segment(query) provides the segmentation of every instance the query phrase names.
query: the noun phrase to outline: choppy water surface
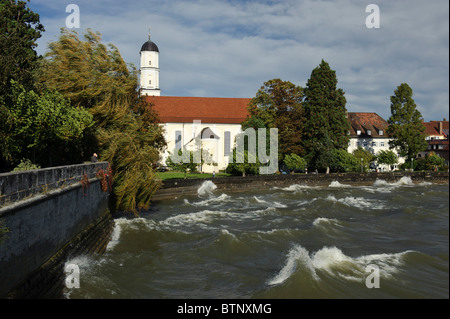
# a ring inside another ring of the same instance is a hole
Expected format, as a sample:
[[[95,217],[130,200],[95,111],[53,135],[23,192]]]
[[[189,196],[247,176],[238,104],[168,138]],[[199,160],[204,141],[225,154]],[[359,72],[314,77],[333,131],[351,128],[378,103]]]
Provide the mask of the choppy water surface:
[[[80,288],[67,290],[67,298],[449,298],[449,184],[413,183],[405,177],[398,182],[390,183],[380,180],[369,186],[351,186],[333,182],[327,187],[315,187],[300,185],[243,193],[217,191],[211,181],[199,188],[198,195],[170,200],[158,204],[139,218],[117,218],[112,240],[105,255],[90,257],[80,256],[67,262],[77,264],[80,269]],[[379,273],[379,287],[368,288],[366,282],[374,284]]]

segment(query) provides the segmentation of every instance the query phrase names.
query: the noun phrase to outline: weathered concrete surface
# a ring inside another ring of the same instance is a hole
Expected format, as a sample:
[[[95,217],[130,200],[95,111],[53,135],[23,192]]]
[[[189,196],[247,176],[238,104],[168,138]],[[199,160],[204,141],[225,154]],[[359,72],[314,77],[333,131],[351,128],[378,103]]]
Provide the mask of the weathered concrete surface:
[[[13,172],[0,174],[0,206],[4,205],[8,205],[16,201],[38,194],[47,192],[53,189],[61,188],[79,182],[85,173],[88,179],[95,178],[97,171],[101,169],[106,171],[108,167],[108,162],[99,162],[97,163],[92,163],[73,165],[62,166],[35,170],[31,170],[19,172]]]
[[[111,233],[114,224],[108,209],[108,198],[109,194],[102,189],[101,182],[95,175],[100,168],[106,168],[105,164],[99,165],[87,164],[85,168],[77,164],[75,168],[65,167],[53,168],[54,172],[50,173],[51,169],[46,169],[45,175],[50,177],[45,181],[58,185],[47,191],[0,207],[0,218],[1,226],[7,228],[8,232],[0,237],[0,297],[7,298],[45,298],[50,296],[61,274],[63,264],[69,256],[86,252],[101,252],[104,248]],[[41,172],[37,171],[31,174],[22,174],[20,178],[8,176],[9,180],[23,180],[21,189],[26,185],[25,180],[34,180],[23,176],[40,176]],[[84,188],[80,182],[82,177],[85,173],[89,176],[94,176]],[[31,182],[29,187],[34,187],[35,183]],[[8,189],[17,190],[20,188],[16,187]],[[57,181],[61,177],[66,181]],[[69,171],[74,174],[65,175]]]

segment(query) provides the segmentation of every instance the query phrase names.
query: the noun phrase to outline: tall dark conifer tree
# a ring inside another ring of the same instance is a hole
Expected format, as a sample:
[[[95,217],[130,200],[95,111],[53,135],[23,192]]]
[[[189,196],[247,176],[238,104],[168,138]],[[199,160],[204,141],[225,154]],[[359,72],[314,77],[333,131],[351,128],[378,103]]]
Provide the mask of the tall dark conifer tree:
[[[11,151],[11,132],[14,120],[10,110],[13,100],[11,79],[28,90],[33,89],[34,85],[34,79],[33,75],[38,65],[38,56],[34,49],[37,46],[36,41],[44,30],[43,26],[39,20],[39,15],[30,10],[25,1],[9,0],[0,0],[0,171],[7,167],[14,157]]]
[[[412,97],[413,91],[409,85],[405,83],[401,83],[394,92],[394,95],[390,97],[391,103],[391,116],[388,120],[389,125],[388,132],[394,139],[389,142],[391,148],[397,148],[399,152],[400,156],[406,157],[409,160],[415,158],[419,152],[426,150],[427,144],[426,140],[425,127],[423,123],[423,119],[421,113],[417,110],[415,102]]]
[[[304,106],[305,118],[303,137],[305,156],[308,161],[308,166],[312,169],[324,170],[332,166],[333,157],[331,152],[335,149],[347,149],[349,138],[348,134],[349,124],[347,118],[346,101],[343,90],[337,88],[337,79],[335,71],[331,69],[328,63],[323,60],[319,66],[313,70],[304,90],[305,96]]]
[[[0,0],[0,66],[1,70],[0,75],[0,97],[4,97],[10,93],[11,85],[11,78],[27,89],[32,89],[34,84],[33,72],[37,65],[38,56],[34,49],[37,45],[36,40],[41,37],[41,33],[44,32],[44,28],[39,19],[39,15],[28,8],[25,1]]]

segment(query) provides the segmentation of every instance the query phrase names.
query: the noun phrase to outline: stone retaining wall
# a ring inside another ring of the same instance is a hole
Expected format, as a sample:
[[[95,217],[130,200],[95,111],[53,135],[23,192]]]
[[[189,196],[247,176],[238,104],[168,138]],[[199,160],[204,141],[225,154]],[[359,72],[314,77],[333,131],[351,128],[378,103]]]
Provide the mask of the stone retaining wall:
[[[328,185],[333,181],[337,181],[348,184],[367,184],[379,179],[391,182],[400,180],[403,176],[409,176],[414,182],[418,181],[441,182],[448,183],[449,179],[449,172],[405,172],[377,173],[373,173],[345,173],[323,174],[303,174],[248,176],[244,177],[240,176],[222,177],[211,179],[219,190],[238,191],[265,189],[269,187],[285,187],[294,184],[317,185]],[[207,179],[176,179],[163,181],[163,185],[152,198],[154,202],[186,195],[193,195],[197,194],[198,187]]]
[[[102,188],[101,180],[95,176],[99,169],[107,169],[107,163],[100,163],[58,167],[47,169],[17,173],[1,174],[2,190],[6,190],[5,196],[28,193],[27,197],[21,200],[9,201],[0,208],[0,227],[9,232],[0,232],[0,298],[52,298],[61,297],[64,278],[63,267],[67,259],[85,253],[101,253],[105,248],[115,224],[108,209],[109,193]],[[84,185],[80,182],[84,174],[92,178],[85,180]],[[36,193],[44,185],[48,185],[44,192]],[[26,190],[27,185],[33,190]],[[18,181],[19,185],[13,185]]]

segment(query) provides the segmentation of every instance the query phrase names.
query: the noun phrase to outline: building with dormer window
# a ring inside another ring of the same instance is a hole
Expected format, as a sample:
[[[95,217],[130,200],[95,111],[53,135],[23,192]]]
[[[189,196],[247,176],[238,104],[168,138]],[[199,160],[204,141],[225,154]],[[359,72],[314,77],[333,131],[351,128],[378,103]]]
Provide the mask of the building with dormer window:
[[[392,139],[387,133],[387,129],[390,125],[385,120],[375,113],[348,112],[348,118],[350,125],[350,130],[348,133],[350,137],[348,149],[348,152],[351,153],[360,147],[376,155],[382,150],[390,150],[389,143]],[[399,163],[393,167],[383,166],[382,169],[385,170],[397,169],[400,164],[405,162],[403,158],[399,157]],[[397,155],[398,156],[397,150],[392,149]]]

